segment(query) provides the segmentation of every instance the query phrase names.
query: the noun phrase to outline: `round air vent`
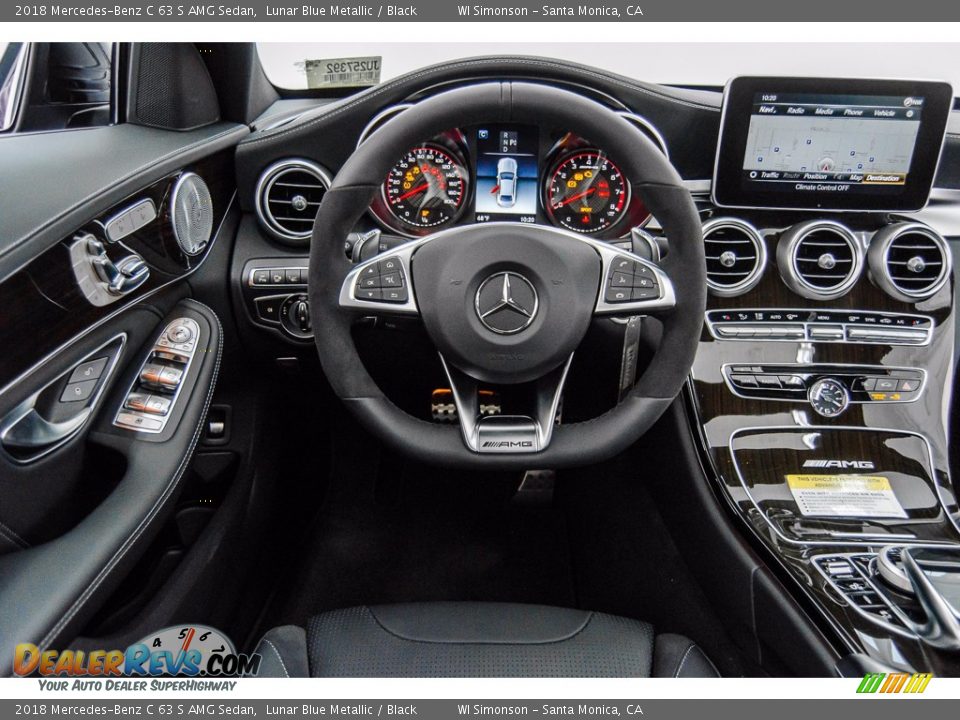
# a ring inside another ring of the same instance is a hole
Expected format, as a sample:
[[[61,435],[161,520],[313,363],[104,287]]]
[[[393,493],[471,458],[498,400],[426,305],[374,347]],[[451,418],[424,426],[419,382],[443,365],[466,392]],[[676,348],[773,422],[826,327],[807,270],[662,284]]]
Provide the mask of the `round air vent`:
[[[331,178],[323,168],[307,160],[296,159],[281,161],[271,166],[262,174],[257,186],[256,203],[257,213],[264,227],[279,239],[300,244],[308,242],[312,234],[315,219],[321,201],[331,183]]]
[[[886,226],[876,233],[870,243],[868,257],[871,278],[886,292],[894,298],[907,302],[913,302],[930,297],[943,287],[951,272],[951,253],[944,239],[930,228],[919,223],[904,222]]]
[[[707,271],[707,284],[712,294],[723,297],[730,297],[742,294],[754,287],[760,279],[766,264],[767,255],[765,242],[757,229],[747,222],[733,218],[712,218],[703,225],[703,234]]]
[[[793,226],[782,235],[777,250],[777,261],[783,281],[796,293],[810,299],[832,299],[842,296],[857,282],[863,266],[863,250],[857,239],[849,229],[837,222],[825,220],[815,220]]]
[[[213,209],[211,195],[205,182],[197,173],[183,173],[176,183],[171,195],[171,212],[174,237],[184,253],[191,256],[196,255],[205,248],[211,237],[213,230]]]

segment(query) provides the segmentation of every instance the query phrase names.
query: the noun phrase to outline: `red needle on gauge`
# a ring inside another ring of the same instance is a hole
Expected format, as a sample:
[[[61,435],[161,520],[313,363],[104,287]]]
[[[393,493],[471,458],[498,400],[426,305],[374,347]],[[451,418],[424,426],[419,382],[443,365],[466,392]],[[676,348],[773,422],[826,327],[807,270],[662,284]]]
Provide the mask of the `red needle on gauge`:
[[[395,204],[421,192],[429,188],[429,183],[425,182],[424,183],[404,193],[395,199],[394,202]]]
[[[592,187],[591,188],[567,198],[561,201],[557,204],[557,207],[562,207],[582,198],[586,197],[594,193],[596,189]]]

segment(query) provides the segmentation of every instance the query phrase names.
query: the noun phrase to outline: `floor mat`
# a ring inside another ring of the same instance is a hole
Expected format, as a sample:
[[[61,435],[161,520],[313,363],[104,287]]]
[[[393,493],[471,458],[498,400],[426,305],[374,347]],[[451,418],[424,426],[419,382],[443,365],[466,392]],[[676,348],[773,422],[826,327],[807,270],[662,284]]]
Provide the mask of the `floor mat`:
[[[645,620],[653,625],[657,633],[679,633],[696,641],[725,676],[739,676],[745,673],[738,651],[723,628],[723,624],[691,572],[645,484],[642,463],[649,462],[656,448],[649,448],[649,453],[629,453],[607,463],[571,473],[560,473],[561,481],[559,499],[566,510],[579,598],[582,607]]]
[[[262,621],[263,628],[290,623],[303,624],[308,617],[324,610],[364,604],[438,600],[488,600],[577,606],[564,512],[554,507],[525,505],[511,502],[519,476],[515,474],[465,473],[433,469],[364,447],[348,447],[353,441],[345,439],[335,455],[340,458],[326,502],[295,552],[296,561],[291,565]]]

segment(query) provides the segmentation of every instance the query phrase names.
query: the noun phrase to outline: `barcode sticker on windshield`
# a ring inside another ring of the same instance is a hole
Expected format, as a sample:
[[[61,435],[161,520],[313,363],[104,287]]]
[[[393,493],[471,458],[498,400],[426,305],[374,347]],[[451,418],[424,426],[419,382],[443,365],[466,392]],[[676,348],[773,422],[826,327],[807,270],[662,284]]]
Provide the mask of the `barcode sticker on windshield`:
[[[306,60],[304,64],[308,88],[314,89],[321,88],[339,88],[372,86],[380,82],[382,56],[361,57]]]

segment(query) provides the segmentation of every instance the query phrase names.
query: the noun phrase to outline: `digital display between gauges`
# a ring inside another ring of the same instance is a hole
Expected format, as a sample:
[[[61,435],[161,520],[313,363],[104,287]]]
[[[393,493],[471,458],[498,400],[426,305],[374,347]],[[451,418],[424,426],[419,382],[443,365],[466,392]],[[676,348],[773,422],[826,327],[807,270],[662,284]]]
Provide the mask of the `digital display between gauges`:
[[[482,125],[475,130],[477,154],[476,167],[476,191],[475,222],[510,221],[536,223],[538,183],[538,132],[536,127],[512,125]]]
[[[549,174],[545,190],[545,204],[547,212],[556,223],[571,230],[584,233],[595,233],[611,227],[623,217],[629,203],[629,187],[620,170],[603,152],[596,150],[582,150],[567,156],[560,161]]]
[[[446,224],[457,218],[463,210],[468,188],[467,172],[462,163],[449,152],[435,145],[424,145],[412,149],[391,169],[384,184],[383,191],[385,203],[392,214],[403,223],[416,228],[431,228]]]

